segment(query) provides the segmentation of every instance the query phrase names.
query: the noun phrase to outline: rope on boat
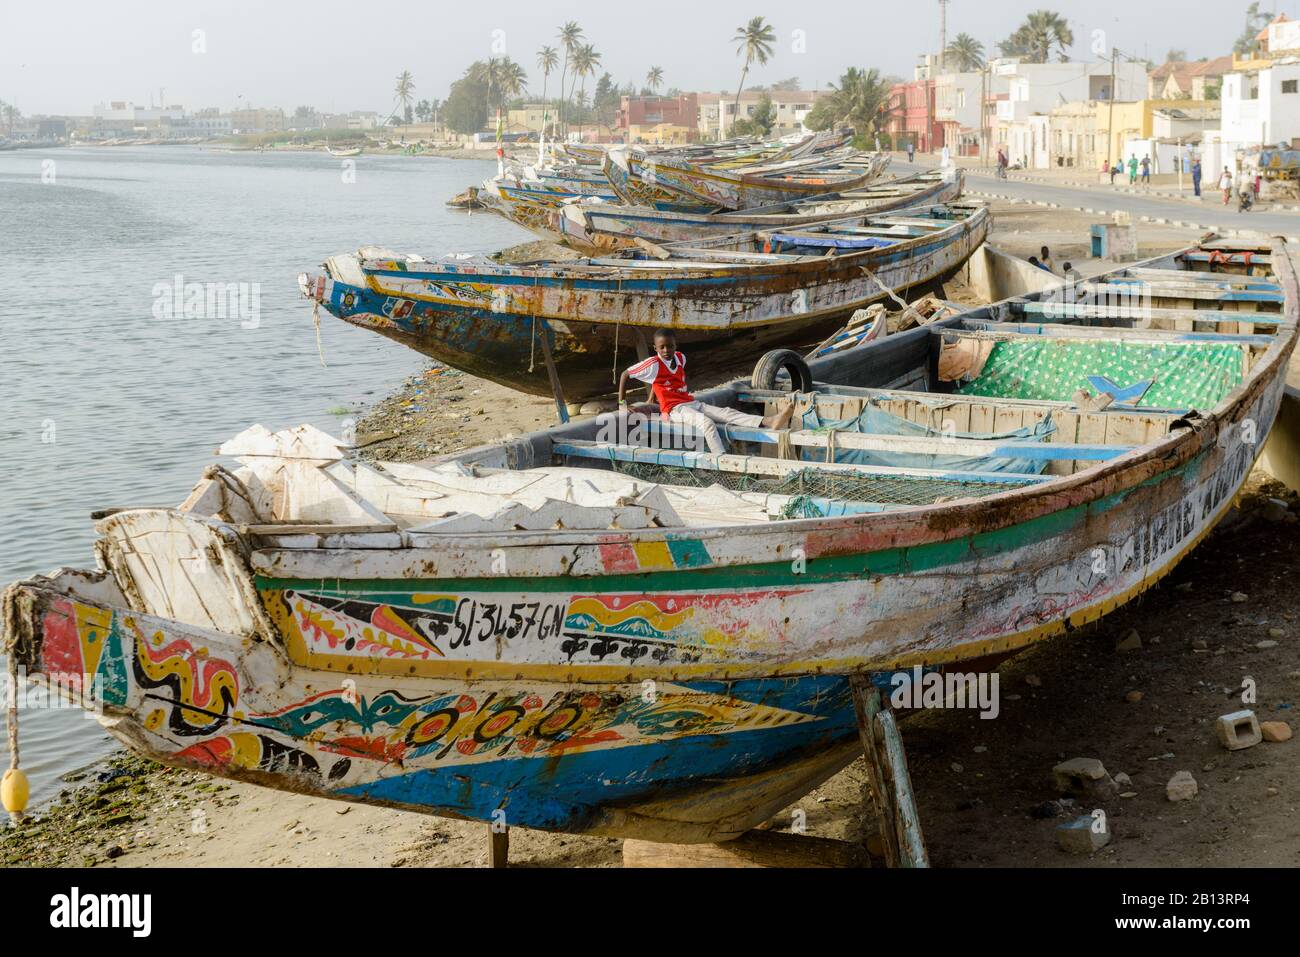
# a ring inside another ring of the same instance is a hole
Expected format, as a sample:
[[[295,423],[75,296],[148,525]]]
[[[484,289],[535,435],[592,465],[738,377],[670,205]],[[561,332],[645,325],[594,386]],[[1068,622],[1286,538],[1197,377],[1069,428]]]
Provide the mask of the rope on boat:
[[[920,325],[925,325],[928,321],[907,302],[898,296],[896,292],[885,284],[867,266],[863,265],[858,267],[874,282],[895,302],[902,307],[905,312],[911,314]]]
[[[537,316],[535,312],[532,316],[532,329],[530,339],[530,362],[528,372],[533,373],[535,366],[535,354],[537,323]]]
[[[323,353],[323,349],[321,333],[321,325],[319,315],[320,301],[314,301],[312,317],[315,329],[318,354],[322,368],[327,366]]]

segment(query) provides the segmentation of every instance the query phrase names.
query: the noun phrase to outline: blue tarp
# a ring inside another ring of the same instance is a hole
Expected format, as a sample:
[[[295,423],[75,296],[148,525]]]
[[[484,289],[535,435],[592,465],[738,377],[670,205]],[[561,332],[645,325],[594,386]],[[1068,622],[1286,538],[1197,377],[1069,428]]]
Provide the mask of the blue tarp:
[[[803,415],[802,428],[812,430],[838,430],[901,436],[957,439],[1043,441],[1056,429],[1050,414],[1034,426],[996,433],[979,433],[950,431],[930,428],[889,413],[873,405],[869,405],[856,419],[838,420],[821,420],[814,407]],[[994,458],[951,455],[835,449],[834,462],[856,465],[935,469],[949,471],[987,471],[1040,474],[1047,463],[1020,458]],[[802,458],[811,461],[824,461],[825,455],[822,449],[804,447]]]

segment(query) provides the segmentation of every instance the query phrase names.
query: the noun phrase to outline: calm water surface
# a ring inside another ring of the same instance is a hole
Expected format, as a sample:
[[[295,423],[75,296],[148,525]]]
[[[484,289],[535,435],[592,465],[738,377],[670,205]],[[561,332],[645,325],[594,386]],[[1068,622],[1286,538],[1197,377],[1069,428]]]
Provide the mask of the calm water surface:
[[[355,182],[346,182],[344,161],[321,153],[228,152],[194,147],[129,147],[0,152],[0,536],[0,584],[63,565],[93,567],[91,511],[111,506],[180,504],[221,442],[257,421],[273,429],[308,422],[338,434],[340,417],[329,410],[377,400],[424,364],[412,351],[322,314],[322,344],[328,367],[321,367],[309,306],[299,295],[295,277],[332,255],[372,244],[433,256],[456,251],[489,252],[532,237],[498,217],[447,210],[443,201],[494,172],[493,162],[363,155],[355,160]],[[59,776],[112,750],[114,742],[80,712],[34,710],[21,713],[22,761],[33,781],[33,803],[58,792]],[[155,319],[155,285],[174,284],[177,274],[187,283],[259,283],[260,313],[255,323],[234,318]]]

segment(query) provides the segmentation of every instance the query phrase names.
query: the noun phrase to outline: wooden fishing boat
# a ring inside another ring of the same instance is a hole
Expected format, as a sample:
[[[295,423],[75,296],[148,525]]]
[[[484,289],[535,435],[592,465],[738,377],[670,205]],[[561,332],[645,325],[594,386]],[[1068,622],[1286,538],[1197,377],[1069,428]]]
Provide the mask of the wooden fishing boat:
[[[701,165],[675,154],[650,154],[633,147],[609,151],[609,161],[623,168],[627,177],[710,206],[733,211],[862,188],[882,174],[890,159],[887,154],[838,150],[822,155],[759,165],[746,165],[733,169],[715,165]]]
[[[327,146],[327,152],[332,156],[340,158],[349,158],[361,155],[363,151],[361,147],[341,148],[336,148]]]
[[[699,243],[617,251],[607,257],[518,265],[503,264],[481,257],[444,257],[433,261],[367,246],[354,255],[330,257],[321,276],[300,276],[302,293],[342,320],[372,330],[464,371],[534,394],[555,395],[557,377],[569,402],[613,393],[619,372],[657,327],[672,327],[691,356],[695,381],[732,371],[756,353],[775,346],[813,344],[828,335],[853,311],[898,291],[934,285],[958,270],[985,238],[990,220],[983,204],[949,204],[875,216],[859,216],[790,230],[740,234]]]
[[[730,429],[731,454],[689,451],[691,436],[614,417],[579,422],[423,464],[361,464],[315,430],[250,430],[221,448],[243,467],[212,466],[180,508],[118,508],[97,514],[99,570],[65,570],[12,585],[2,598],[6,649],[15,668],[76,694],[92,689],[104,727],[130,748],[161,762],[292,791],[524,827],[686,842],[727,840],[767,820],[860,754],[857,701],[866,680],[891,687],[911,668],[972,670],[1100,617],[1157,584],[1225,515],[1272,427],[1295,343],[1300,294],[1283,246],[1210,242],[1117,273],[974,311],[815,361],[794,430]],[[738,381],[702,397],[713,403],[763,411],[785,394]]]
[[[914,206],[947,203],[959,199],[964,188],[964,176],[958,169],[949,174],[931,171],[849,192],[744,210],[710,213],[632,206],[602,202],[572,201],[549,207],[544,211],[518,210],[503,206],[492,208],[545,239],[564,243],[589,256],[633,245],[639,239],[660,243],[699,241],[739,232],[788,229],[859,214],[895,211]]]

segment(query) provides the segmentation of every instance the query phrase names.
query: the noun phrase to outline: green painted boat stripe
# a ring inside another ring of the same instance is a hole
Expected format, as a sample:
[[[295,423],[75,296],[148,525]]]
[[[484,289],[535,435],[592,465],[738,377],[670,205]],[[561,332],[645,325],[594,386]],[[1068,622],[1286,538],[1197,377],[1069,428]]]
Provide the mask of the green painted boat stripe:
[[[1135,490],[1176,477],[1185,477],[1207,453],[1203,452],[1176,469],[1157,475],[1136,486],[1086,504],[1064,509],[1008,527],[954,540],[806,560],[804,572],[795,573],[792,560],[717,567],[690,567],[689,562],[708,554],[675,550],[686,542],[669,540],[671,554],[683,566],[673,570],[578,577],[574,576],[424,579],[290,579],[256,576],[256,585],[260,590],[307,589],[326,595],[348,596],[378,592],[404,596],[414,592],[486,593],[514,591],[546,593],[572,592],[588,581],[604,592],[649,592],[713,590],[737,590],[833,583],[873,577],[927,572],[969,560],[1003,554],[1061,535],[1090,517],[1114,509]]]

